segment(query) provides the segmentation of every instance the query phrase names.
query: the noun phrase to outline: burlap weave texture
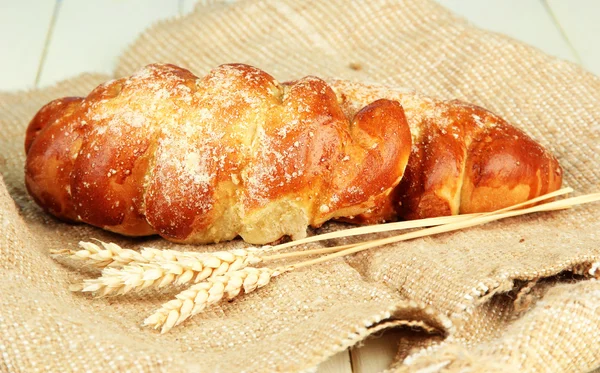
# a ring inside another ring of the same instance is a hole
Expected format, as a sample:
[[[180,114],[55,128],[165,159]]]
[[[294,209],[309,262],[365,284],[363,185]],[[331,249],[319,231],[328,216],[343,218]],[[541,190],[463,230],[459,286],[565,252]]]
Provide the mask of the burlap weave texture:
[[[143,318],[172,295],[141,294],[118,298],[94,299],[69,292],[68,285],[94,273],[70,261],[54,261],[48,249],[74,247],[80,239],[98,238],[130,247],[145,245],[171,247],[160,239],[128,240],[90,227],[65,225],[43,214],[28,197],[23,184],[23,141],[26,124],[42,104],[60,96],[83,95],[110,76],[85,75],[44,90],[0,95],[0,279],[0,370],[9,372],[126,370],[141,371],[299,371],[308,369],[381,328],[413,325],[416,329],[407,330],[393,370],[462,371],[589,371],[600,365],[600,286],[598,282],[600,208],[596,205],[509,220],[461,232],[397,244],[279,277],[262,290],[212,308],[163,336],[140,326]],[[600,79],[572,64],[558,60],[506,37],[478,30],[431,1],[285,1],[249,0],[236,3],[200,6],[189,16],[160,23],[143,34],[122,56],[114,77],[126,75],[147,63],[167,62],[185,66],[200,76],[220,63],[243,62],[258,66],[283,81],[310,74],[409,87],[437,97],[463,99],[488,108],[526,131],[556,154],[565,171],[565,183],[580,193],[600,191]],[[240,241],[220,245],[185,247],[197,251],[244,246]],[[337,229],[342,225],[328,224],[321,231]]]

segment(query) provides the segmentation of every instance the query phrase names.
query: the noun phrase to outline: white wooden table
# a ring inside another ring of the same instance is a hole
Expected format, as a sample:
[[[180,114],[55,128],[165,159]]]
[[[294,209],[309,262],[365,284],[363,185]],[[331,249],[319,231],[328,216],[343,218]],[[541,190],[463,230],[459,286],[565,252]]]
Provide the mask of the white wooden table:
[[[199,0],[0,0],[0,90],[18,90],[47,86],[83,72],[97,72],[112,73],[119,54],[148,26],[158,20],[188,13]],[[477,26],[506,34],[536,47],[547,53],[579,64],[600,76],[600,48],[596,47],[596,39],[600,37],[600,0],[437,0],[442,4],[468,19]],[[338,354],[317,368],[319,372],[350,373],[378,372],[388,367],[396,351],[397,339],[392,331],[368,340],[361,346]]]

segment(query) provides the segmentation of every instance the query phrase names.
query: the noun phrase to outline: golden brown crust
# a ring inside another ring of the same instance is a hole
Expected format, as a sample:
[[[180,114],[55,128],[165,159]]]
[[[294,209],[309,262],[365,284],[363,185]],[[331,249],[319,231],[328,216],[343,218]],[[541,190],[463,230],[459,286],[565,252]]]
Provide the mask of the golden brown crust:
[[[31,154],[26,161],[26,185],[29,192],[38,204],[51,214],[68,221],[76,221],[77,217],[71,198],[69,179],[73,165],[73,156],[78,152],[80,144],[80,127],[70,120],[74,112],[81,102],[81,98],[63,98],[51,102],[43,107],[30,122],[26,134],[25,147],[27,154]]]
[[[128,235],[146,235],[156,233],[176,242],[212,242],[231,239],[238,235],[253,243],[271,242],[285,235],[302,237],[308,225],[317,226],[335,217],[362,214],[388,195],[401,178],[409,156],[411,136],[400,103],[383,99],[365,104],[355,115],[347,117],[339,106],[337,96],[324,81],[312,76],[281,85],[273,77],[258,69],[240,64],[220,66],[201,79],[186,70],[170,65],[151,65],[130,77],[105,83],[83,98],[56,100],[41,109],[29,126],[26,142],[26,184],[34,199],[47,211],[60,218],[83,222]]]
[[[562,183],[562,171],[556,159],[539,144],[524,133],[509,124],[498,116],[480,107],[459,101],[440,101],[425,97],[411,91],[395,90],[378,86],[368,86],[334,80],[332,87],[342,93],[344,99],[341,105],[349,115],[360,105],[377,97],[385,97],[400,102],[404,108],[413,138],[413,145],[410,158],[402,181],[387,200],[380,202],[383,209],[396,211],[387,214],[403,219],[414,219],[454,214],[490,211],[512,205],[557,190]]]
[[[296,238],[304,236],[307,226],[317,227],[332,218],[361,223],[377,223],[398,218],[410,219],[494,210],[559,189],[563,177],[558,162],[535,141],[497,116],[477,106],[455,101],[436,101],[413,92],[341,81],[326,82],[313,76],[281,84],[265,72],[244,64],[222,65],[201,78],[173,65],[148,65],[133,76],[101,84],[85,98],[63,98],[45,105],[32,120],[26,133],[26,185],[34,200],[50,214],[69,221],[80,221],[123,234],[134,236],[156,234],[177,242],[216,242],[241,236],[250,243],[267,243],[286,235]]]

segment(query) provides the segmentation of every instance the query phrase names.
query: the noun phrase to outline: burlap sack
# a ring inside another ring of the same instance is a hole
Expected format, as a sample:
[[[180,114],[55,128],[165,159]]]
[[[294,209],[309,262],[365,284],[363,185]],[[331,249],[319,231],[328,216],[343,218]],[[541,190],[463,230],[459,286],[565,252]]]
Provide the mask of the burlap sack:
[[[65,225],[43,214],[28,197],[23,184],[23,142],[26,123],[43,103],[63,95],[83,95],[108,76],[86,75],[43,90],[0,95],[0,281],[0,370],[8,372],[53,371],[301,371],[312,367],[379,330],[391,327],[405,328],[393,371],[556,371],[587,372],[600,364],[600,283],[594,279],[600,262],[600,209],[598,205],[514,219],[460,232],[402,243],[280,276],[264,289],[210,309],[164,336],[140,326],[143,318],[173,294],[145,294],[97,299],[69,292],[67,285],[98,273],[71,262],[53,260],[47,251],[52,248],[74,248],[79,240],[95,237],[133,248],[141,245],[172,246],[160,239],[130,240],[89,227]],[[476,29],[431,1],[416,0],[355,2],[341,1],[249,1],[198,7],[192,15],[158,24],[146,32],[123,54],[114,76],[123,76],[149,62],[169,62],[185,66],[200,75],[222,62],[246,62],[264,69],[282,80],[310,74],[412,87],[438,97],[464,99],[491,109],[525,130],[556,154],[565,170],[565,184],[582,193],[600,190],[600,79],[576,66],[556,59],[506,37]],[[222,245],[185,247],[197,251],[244,246],[240,241]],[[323,231],[339,228],[336,224],[328,224]]]

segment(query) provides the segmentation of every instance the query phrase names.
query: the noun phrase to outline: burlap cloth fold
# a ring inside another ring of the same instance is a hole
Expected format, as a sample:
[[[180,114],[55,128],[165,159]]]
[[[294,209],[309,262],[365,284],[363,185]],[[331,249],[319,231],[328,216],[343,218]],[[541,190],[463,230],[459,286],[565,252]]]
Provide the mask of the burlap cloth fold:
[[[27,195],[23,184],[24,128],[39,106],[58,96],[83,95],[109,76],[85,75],[47,89],[0,95],[0,370],[10,372],[55,371],[299,371],[308,369],[378,330],[395,327],[405,330],[393,369],[400,371],[589,371],[600,365],[600,283],[595,280],[600,259],[600,207],[596,204],[565,211],[513,219],[461,232],[402,243],[281,276],[261,290],[207,310],[164,336],[140,326],[143,318],[173,294],[147,294],[97,299],[69,292],[68,285],[94,273],[68,261],[57,262],[49,256],[49,248],[75,247],[79,240],[95,237],[133,248],[141,245],[172,246],[160,239],[129,240],[90,227],[65,225],[43,214]],[[431,1],[415,0],[354,2],[339,0],[323,2],[250,0],[232,4],[200,5],[191,15],[158,24],[143,34],[122,56],[114,76],[126,75],[148,62],[170,62],[189,68],[199,76],[220,63],[243,62],[258,66],[283,81],[309,74],[406,86],[437,97],[465,99],[493,110],[535,137],[557,155],[565,171],[565,184],[582,193],[600,190],[600,79],[574,65],[548,56],[535,49],[496,34],[480,31]],[[215,250],[215,246],[186,247],[188,250]],[[241,247],[244,243],[236,241],[218,247]],[[338,229],[338,225],[328,224],[322,230]]]

